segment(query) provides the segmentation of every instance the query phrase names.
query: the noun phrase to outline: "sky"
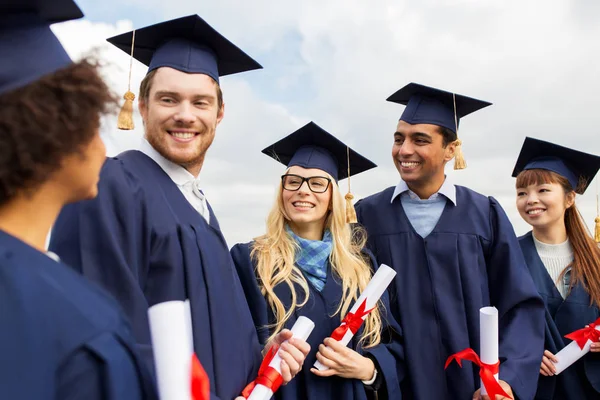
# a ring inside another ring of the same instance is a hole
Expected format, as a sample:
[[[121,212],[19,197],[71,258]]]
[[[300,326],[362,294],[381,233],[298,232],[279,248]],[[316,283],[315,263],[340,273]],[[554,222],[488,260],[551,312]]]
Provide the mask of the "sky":
[[[74,59],[93,54],[104,62],[103,74],[113,90],[121,96],[128,88],[129,56],[105,42],[106,38],[132,29],[195,13],[263,65],[264,69],[221,78],[226,110],[200,175],[202,187],[217,216],[229,245],[249,241],[265,231],[265,220],[275,198],[275,189],[285,168],[259,151],[312,120],[380,166],[351,178],[355,200],[396,185],[400,179],[391,159],[393,133],[404,106],[384,101],[391,94],[411,81],[492,102],[491,106],[462,119],[459,132],[468,169],[454,171],[450,162],[446,172],[453,182],[499,199],[519,236],[530,229],[516,212],[513,167],[526,135],[595,154],[600,154],[600,54],[598,50],[600,2],[596,0],[505,0],[501,1],[481,0],[218,0],[77,0],[86,18],[51,27]],[[136,108],[134,132],[116,129],[116,115],[105,118],[101,133],[110,155],[138,147],[144,130]],[[578,196],[577,204],[591,230],[596,212],[597,177],[583,196]],[[147,67],[134,60],[131,83],[132,91],[136,94]],[[342,192],[347,190],[346,181],[340,182]]]

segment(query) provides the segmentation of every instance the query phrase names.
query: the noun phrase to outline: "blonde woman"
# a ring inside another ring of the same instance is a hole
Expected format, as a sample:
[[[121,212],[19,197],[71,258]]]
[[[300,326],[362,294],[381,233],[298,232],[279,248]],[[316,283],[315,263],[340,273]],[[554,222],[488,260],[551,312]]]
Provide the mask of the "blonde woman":
[[[279,186],[275,204],[267,219],[267,232],[250,243],[233,246],[232,253],[253,317],[260,341],[267,344],[282,328],[290,328],[299,316],[306,316],[315,322],[315,328],[308,340],[311,350],[300,373],[288,384],[280,388],[275,397],[279,399],[337,399],[401,398],[399,385],[403,360],[399,326],[388,313],[387,296],[370,314],[347,348],[329,337],[347,313],[372,276],[373,271],[377,266],[373,258],[363,251],[365,236],[347,223],[344,200],[338,189],[337,181],[351,175],[373,168],[374,164],[354,151],[312,122],[262,151],[287,166]],[[326,371],[319,371],[312,367],[316,359],[330,368]]]

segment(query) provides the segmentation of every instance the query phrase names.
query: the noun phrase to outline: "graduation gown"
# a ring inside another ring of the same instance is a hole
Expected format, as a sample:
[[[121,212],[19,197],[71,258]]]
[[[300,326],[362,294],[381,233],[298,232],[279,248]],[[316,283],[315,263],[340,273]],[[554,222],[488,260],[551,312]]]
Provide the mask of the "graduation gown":
[[[360,201],[356,205],[358,220],[368,231],[368,245],[379,262],[393,267],[398,273],[390,289],[391,310],[401,325],[405,341],[409,386],[406,390],[407,397],[418,400],[443,399],[469,400],[480,385],[477,367],[469,362],[463,363],[463,369],[454,364],[444,371],[444,364],[448,356],[469,347],[479,353],[479,309],[485,306],[495,306],[499,312],[499,333],[500,379],[507,381],[520,400],[533,399],[539,373],[543,343],[543,304],[528,272],[511,224],[497,201],[460,186],[456,186],[457,206],[448,201],[433,231],[424,239],[416,233],[404,212],[399,196],[391,203],[394,186]]]
[[[572,341],[564,336],[596,320],[600,315],[597,305],[590,305],[590,296],[579,283],[572,288],[567,298],[563,299],[537,253],[531,231],[518,239],[529,270],[536,286],[546,305],[545,316],[545,349],[555,354]],[[600,399],[600,354],[590,352],[581,359],[557,376],[539,376],[537,393],[535,398],[541,400],[557,400]]]
[[[289,330],[300,316],[305,316],[315,322],[315,327],[307,341],[312,348],[304,362],[302,371],[288,384],[280,387],[273,398],[283,400],[305,400],[338,399],[350,400],[367,399],[366,388],[360,380],[337,377],[318,377],[310,371],[316,360],[316,355],[319,345],[342,323],[339,314],[331,317],[336,311],[342,296],[342,287],[338,277],[333,275],[329,266],[325,285],[320,293],[309,283],[309,301],[301,308],[297,308],[285,325]],[[401,399],[399,383],[404,373],[403,366],[404,356],[401,341],[401,330],[391,315],[386,315],[389,305],[386,293],[382,299],[384,307],[380,307],[383,323],[382,344],[365,350],[360,349],[356,350],[372,358],[378,366],[379,373],[383,375],[383,385],[378,391],[378,399]],[[276,319],[270,307],[260,291],[255,273],[255,265],[250,256],[251,243],[234,245],[231,253],[238,272],[249,304],[260,341],[264,345],[271,332],[266,325],[275,323]],[[291,308],[291,293],[287,285],[282,284],[275,287],[274,291],[287,309]],[[349,345],[352,349],[356,349],[362,329],[354,337]],[[296,290],[302,300],[302,289],[296,285]]]
[[[157,399],[153,379],[144,362],[138,355],[130,328],[115,302],[101,290],[66,267],[12,236],[0,230],[0,397],[4,399],[92,399],[124,400],[147,399]]]
[[[226,243],[210,205],[210,224],[191,206],[177,186],[153,159],[138,151],[128,151],[115,158],[108,158],[102,169],[97,199],[67,206],[60,215],[52,232],[50,248],[68,264],[115,296],[132,322],[138,346],[144,353],[149,364],[153,365],[147,310],[150,305],[172,300],[190,299],[195,351],[209,377],[212,399],[233,399],[256,374],[261,360],[261,350],[246,301]]]

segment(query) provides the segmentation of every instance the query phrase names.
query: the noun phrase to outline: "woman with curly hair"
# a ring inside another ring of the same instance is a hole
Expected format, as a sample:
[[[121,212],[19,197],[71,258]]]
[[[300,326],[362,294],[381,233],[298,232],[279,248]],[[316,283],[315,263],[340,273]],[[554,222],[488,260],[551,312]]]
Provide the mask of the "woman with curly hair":
[[[571,341],[564,336],[597,320],[600,316],[600,249],[589,233],[575,204],[576,193],[583,194],[600,167],[600,157],[532,138],[526,138],[513,173],[516,178],[516,204],[521,217],[532,226],[532,231],[518,239],[529,270],[546,307],[545,330],[545,349],[541,357],[540,371],[536,399],[553,400],[600,399],[600,342],[591,344],[591,352],[556,376],[555,364],[558,360],[556,354]]]
[[[153,380],[137,355],[129,326],[116,303],[102,291],[68,268],[45,250],[46,238],[61,208],[67,203],[96,197],[100,169],[105,159],[105,148],[99,135],[100,116],[110,111],[117,102],[99,74],[97,66],[89,61],[72,62],[49,27],[49,23],[82,17],[78,7],[70,0],[52,2],[21,1],[18,7],[15,2],[0,1],[0,156],[0,352],[0,397],[10,399],[156,399]]]
[[[262,151],[287,166],[278,189],[275,203],[267,219],[267,232],[250,243],[236,245],[231,250],[261,342],[266,343],[283,328],[290,328],[299,316],[306,316],[315,323],[315,328],[308,340],[312,350],[307,357],[302,370],[289,384],[280,388],[274,397],[278,399],[352,399],[383,398],[400,399],[399,369],[402,365],[402,348],[400,344],[400,328],[390,315],[386,294],[376,309],[369,313],[362,328],[347,347],[329,337],[342,320],[367,284],[377,266],[372,256],[364,250],[365,236],[357,227],[353,229],[347,222],[343,198],[338,189],[337,181],[376,166],[312,122]],[[317,360],[329,368],[325,371],[316,370],[313,365]]]

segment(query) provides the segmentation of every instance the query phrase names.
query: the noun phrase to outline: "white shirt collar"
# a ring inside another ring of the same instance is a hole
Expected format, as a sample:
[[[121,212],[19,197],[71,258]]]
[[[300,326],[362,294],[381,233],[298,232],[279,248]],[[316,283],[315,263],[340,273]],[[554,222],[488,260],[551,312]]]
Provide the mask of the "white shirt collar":
[[[436,198],[440,194],[444,196],[449,200],[456,206],[456,188],[449,177],[447,175],[444,181],[438,192],[433,194],[430,199]],[[420,198],[412,191],[411,191],[405,181],[401,180],[400,181],[397,186],[396,186],[390,202],[393,202],[396,197],[405,192],[407,192],[411,198]]]
[[[196,178],[188,171],[183,167],[172,162],[164,157],[143,137],[139,150],[145,154],[158,164],[171,179],[179,186],[183,186],[187,183],[195,181]]]

